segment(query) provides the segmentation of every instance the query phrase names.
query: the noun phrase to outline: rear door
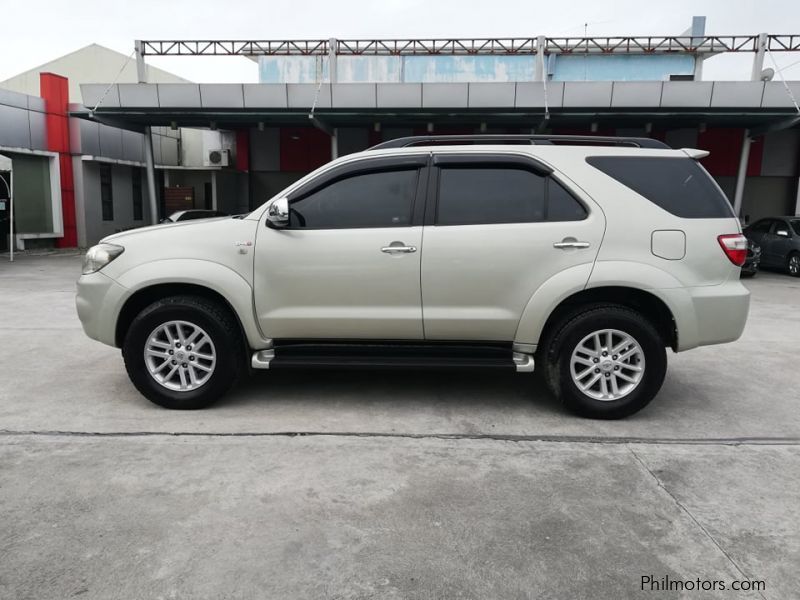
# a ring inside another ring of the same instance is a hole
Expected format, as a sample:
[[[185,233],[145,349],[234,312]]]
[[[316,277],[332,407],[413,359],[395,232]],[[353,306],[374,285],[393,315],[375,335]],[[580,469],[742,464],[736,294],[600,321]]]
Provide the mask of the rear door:
[[[434,155],[425,219],[422,266],[422,295],[425,338],[432,340],[480,340],[513,341],[523,311],[536,290],[551,277],[571,267],[586,265],[586,280],[603,236],[605,222],[600,210],[586,201],[578,200],[550,170],[529,156],[513,154],[438,153]]]

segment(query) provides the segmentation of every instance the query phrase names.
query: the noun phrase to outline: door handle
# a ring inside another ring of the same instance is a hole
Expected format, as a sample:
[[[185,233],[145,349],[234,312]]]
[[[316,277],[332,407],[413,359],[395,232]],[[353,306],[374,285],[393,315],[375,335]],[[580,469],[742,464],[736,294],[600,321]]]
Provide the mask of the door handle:
[[[416,252],[417,248],[414,246],[410,246],[406,245],[402,242],[393,242],[388,246],[382,247],[381,252],[390,254],[411,253]]]
[[[590,247],[590,243],[583,241],[579,241],[573,238],[566,238],[560,242],[554,242],[553,247],[558,249],[581,248],[586,248]]]

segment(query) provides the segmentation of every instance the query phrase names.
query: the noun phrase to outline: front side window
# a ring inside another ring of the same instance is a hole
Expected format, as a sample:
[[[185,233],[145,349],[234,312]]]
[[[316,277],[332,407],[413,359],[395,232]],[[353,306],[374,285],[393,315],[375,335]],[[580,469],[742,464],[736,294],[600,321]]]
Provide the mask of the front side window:
[[[796,235],[800,236],[800,219],[790,220],[790,224],[795,234]]]
[[[548,176],[541,175],[525,169],[511,166],[486,166],[471,165],[440,168],[436,224],[441,226],[456,225],[528,223],[548,221],[567,221],[583,219],[586,215],[586,209],[557,182]]]
[[[112,170],[111,165],[101,164],[99,168],[100,172],[100,190],[101,204],[102,220],[107,221],[114,221],[113,195],[112,190]]]
[[[289,228],[328,229],[402,227],[411,225],[413,207],[418,177],[418,169],[362,173],[338,180],[290,202]]]

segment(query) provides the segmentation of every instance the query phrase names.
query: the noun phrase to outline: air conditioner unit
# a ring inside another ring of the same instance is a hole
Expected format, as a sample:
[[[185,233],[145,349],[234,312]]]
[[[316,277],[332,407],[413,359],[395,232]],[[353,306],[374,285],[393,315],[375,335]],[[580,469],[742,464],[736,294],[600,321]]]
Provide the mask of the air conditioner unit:
[[[215,149],[211,150],[208,150],[205,157],[204,166],[222,167],[230,165],[230,151],[226,149]]]

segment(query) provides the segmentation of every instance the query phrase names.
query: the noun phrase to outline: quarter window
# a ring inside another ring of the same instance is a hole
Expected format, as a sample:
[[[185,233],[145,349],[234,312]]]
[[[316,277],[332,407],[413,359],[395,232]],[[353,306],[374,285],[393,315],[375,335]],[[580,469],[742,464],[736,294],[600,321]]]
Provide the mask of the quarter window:
[[[684,218],[734,218],[730,203],[705,170],[693,159],[686,157],[590,156],[585,160],[591,165],[629,188],[646,199],[676,216]]]
[[[537,174],[523,168],[469,165],[471,166],[445,167],[439,171],[439,182],[436,224],[441,226],[483,224],[526,223],[549,221],[566,221],[583,219],[586,215],[584,207],[559,184],[550,177]]]
[[[364,173],[342,179],[290,202],[290,228],[324,229],[375,228],[410,226],[417,184],[418,169]]]

